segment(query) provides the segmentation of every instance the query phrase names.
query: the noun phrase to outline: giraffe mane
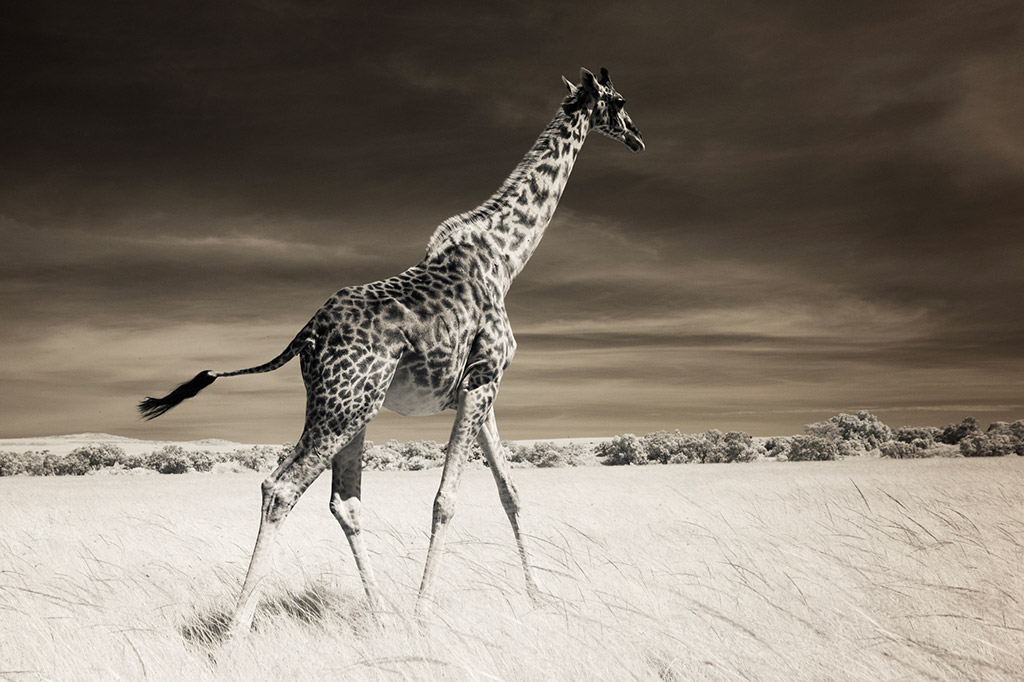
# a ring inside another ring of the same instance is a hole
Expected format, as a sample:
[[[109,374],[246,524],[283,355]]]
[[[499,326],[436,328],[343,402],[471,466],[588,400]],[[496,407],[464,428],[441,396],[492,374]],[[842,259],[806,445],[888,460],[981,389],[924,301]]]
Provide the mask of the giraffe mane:
[[[558,131],[560,117],[556,117],[548,125],[534,144],[521,161],[493,195],[476,209],[452,216],[441,223],[432,234],[427,246],[427,256],[433,256],[442,252],[448,247],[456,243],[455,238],[481,224],[484,219],[503,204],[505,199],[529,173],[546,148],[546,140]],[[561,105],[561,110],[567,117],[580,108],[581,94],[566,96]]]

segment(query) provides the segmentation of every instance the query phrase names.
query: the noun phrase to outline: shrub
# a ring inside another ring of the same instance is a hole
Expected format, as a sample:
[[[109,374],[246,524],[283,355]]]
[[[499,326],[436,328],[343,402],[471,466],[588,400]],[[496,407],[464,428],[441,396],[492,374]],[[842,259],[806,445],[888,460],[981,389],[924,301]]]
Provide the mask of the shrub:
[[[540,468],[545,468],[569,466],[580,466],[586,453],[584,448],[577,444],[569,444],[563,447],[551,442],[535,442],[522,453],[523,460]]]
[[[149,454],[145,461],[146,468],[152,469],[164,474],[179,474],[186,473],[192,466],[192,456],[179,445],[167,445],[162,448]]]
[[[900,440],[895,440],[883,443],[880,449],[880,456],[887,458],[901,459],[910,458],[918,458],[927,456],[925,448],[919,448],[913,443]]]
[[[257,445],[246,449],[236,450],[220,458],[223,461],[233,461],[248,469],[260,472],[264,472],[272,470],[286,457],[293,451],[293,446],[288,445],[278,446],[269,446]]]
[[[836,443],[839,456],[859,455],[878,448],[883,443],[892,440],[893,436],[891,429],[872,414],[866,411],[860,411],[855,415],[841,413],[826,421],[806,425],[804,429],[806,435],[820,438]]]
[[[722,440],[723,462],[750,462],[766,455],[766,451],[764,447],[755,443],[750,435],[744,432],[727,432]]]
[[[648,463],[645,449],[640,438],[633,434],[624,434],[615,437],[610,441],[600,443],[596,449],[596,455],[604,460],[601,464],[610,465],[643,465]]]
[[[375,444],[371,441],[365,441],[362,455],[362,460],[364,469],[378,470],[390,470],[398,468],[398,453],[386,444],[380,445]]]
[[[46,451],[39,453],[31,453],[35,456],[29,461],[33,463],[28,465],[27,471],[33,475],[42,475],[47,476],[56,475],[59,468],[61,457]]]
[[[937,439],[939,442],[953,445],[957,445],[965,438],[970,435],[981,434],[980,428],[976,419],[970,416],[965,418],[959,424],[949,424],[938,434]]]
[[[207,472],[211,471],[214,465],[222,460],[222,458],[205,451],[193,451],[189,453],[191,461],[191,468],[198,472]]]
[[[398,460],[399,468],[405,470],[418,470],[440,466],[444,463],[446,447],[434,441],[411,441],[400,445],[395,441],[389,441],[389,445],[394,443],[398,450]],[[480,459],[482,451],[478,446],[475,458]],[[472,451],[468,459],[475,459]]]
[[[122,463],[126,455],[125,451],[120,447],[111,443],[92,443],[74,450],[69,455],[76,455],[85,458],[89,463],[90,469],[97,469],[114,466],[115,464]]]
[[[894,436],[896,441],[912,444],[919,449],[925,449],[931,447],[936,441],[942,430],[936,427],[925,426],[925,427],[902,426],[896,432]]]
[[[685,449],[686,437],[677,430],[672,433],[664,430],[659,430],[645,435],[642,439],[647,459],[651,461],[664,464],[669,462]]]
[[[89,456],[79,450],[74,451],[63,457],[58,458],[52,465],[54,475],[74,475],[79,476],[84,475],[93,469],[90,463]]]
[[[36,452],[32,450],[20,453],[14,452],[6,452],[0,453],[0,476],[28,475],[33,476],[55,475],[56,466],[60,458],[47,451]]]
[[[125,453],[118,464],[127,469],[145,468],[147,455],[139,453]]]
[[[839,458],[839,451],[836,442],[818,436],[808,435],[796,435],[791,438],[790,449],[788,456],[788,461],[817,461],[834,460]]]
[[[766,440],[764,444],[766,452],[766,456],[779,458],[781,460],[787,459],[791,448],[791,437],[773,437]]]
[[[529,452],[530,448],[513,441],[502,441],[501,444],[505,451],[507,459],[510,463],[517,464],[527,464],[526,454]]]
[[[0,477],[13,476],[25,473],[24,461],[19,453],[4,451],[0,453]]]
[[[996,422],[990,425],[986,432],[988,436],[999,434],[1006,436],[1013,445],[1014,452],[1018,455],[1024,456],[1024,420],[1018,420],[1012,423],[1002,422]]]
[[[979,433],[972,433],[960,440],[959,447],[961,454],[965,457],[992,457],[1009,455],[1017,452],[1020,442],[1007,431],[996,431],[983,434]]]

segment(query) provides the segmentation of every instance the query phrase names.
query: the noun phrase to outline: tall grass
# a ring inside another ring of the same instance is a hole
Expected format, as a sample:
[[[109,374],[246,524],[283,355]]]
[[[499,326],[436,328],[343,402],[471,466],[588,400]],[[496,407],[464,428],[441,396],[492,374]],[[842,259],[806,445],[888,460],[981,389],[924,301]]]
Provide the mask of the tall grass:
[[[285,525],[254,632],[247,640],[226,645],[220,638],[245,569],[258,521],[260,475],[188,475],[173,477],[16,478],[0,480],[0,679],[11,680],[872,680],[1017,680],[1024,665],[1024,517],[1024,459],[1010,458],[979,462],[960,459],[771,464],[519,470],[515,473],[526,507],[522,526],[531,534],[548,602],[536,609],[527,600],[511,535],[487,470],[466,471],[441,575],[444,582],[432,625],[424,628],[410,619],[422,567],[437,472],[366,472],[363,488],[368,544],[389,605],[377,619],[363,609],[359,582],[343,535],[327,509],[329,482],[321,479],[303,498]]]

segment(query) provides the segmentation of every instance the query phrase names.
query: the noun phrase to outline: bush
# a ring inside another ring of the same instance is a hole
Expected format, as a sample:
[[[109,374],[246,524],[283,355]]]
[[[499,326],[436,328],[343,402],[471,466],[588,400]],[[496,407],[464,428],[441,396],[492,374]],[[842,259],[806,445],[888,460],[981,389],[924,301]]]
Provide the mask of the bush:
[[[254,471],[263,472],[271,471],[282,461],[293,452],[294,447],[290,445],[272,446],[257,445],[246,449],[236,450],[225,456],[219,457],[221,461],[237,462],[241,466]]]
[[[994,457],[1015,454],[1020,446],[1020,441],[1007,431],[996,431],[983,434],[979,433],[969,434],[959,441],[959,447],[961,454],[965,457]]]
[[[788,456],[788,461],[818,461],[835,460],[839,458],[839,451],[836,442],[818,436],[808,435],[796,435],[791,438],[790,449]]]
[[[791,449],[791,437],[773,437],[766,440],[764,444],[767,457],[774,457],[783,460],[787,459]]]
[[[523,461],[527,462],[539,468],[545,468],[569,466],[580,466],[586,453],[584,448],[577,444],[569,444],[563,447],[551,442],[535,442],[531,447],[524,449],[522,456]]]
[[[755,443],[750,435],[744,432],[727,432],[722,440],[723,462],[749,462],[763,457],[767,454],[764,447]]]
[[[981,433],[977,420],[973,417],[967,417],[957,424],[949,424],[938,434],[937,439],[939,442],[957,446],[965,437],[972,435],[977,435]]]
[[[0,477],[13,476],[25,473],[25,464],[22,456],[18,453],[8,451],[0,452]]]
[[[883,444],[880,448],[880,457],[899,459],[926,457],[926,449],[917,447],[914,443],[898,440],[894,440]]]
[[[615,437],[610,441],[599,443],[595,450],[597,457],[603,458],[603,465],[643,465],[648,463],[646,451],[640,438],[633,434],[624,434]]]
[[[211,471],[215,464],[223,460],[223,458],[205,451],[193,451],[189,453],[191,460],[191,468],[198,472],[207,472]]]
[[[1003,435],[1013,444],[1013,451],[1018,455],[1024,456],[1024,420],[1018,420],[1012,423],[1002,422],[996,422],[990,425],[986,432],[986,436]]]
[[[884,443],[893,440],[892,430],[872,414],[866,411],[860,411],[855,415],[841,413],[826,421],[806,425],[804,429],[806,435],[820,438],[836,443],[839,456],[859,455],[878,448]]]
[[[111,443],[93,443],[76,449],[71,452],[69,456],[74,455],[85,458],[88,462],[91,469],[98,469],[106,467],[110,467],[123,462],[126,455],[125,451],[120,447]]]
[[[668,463],[684,450],[687,437],[682,434],[677,430],[672,433],[662,430],[645,434],[642,439],[647,459],[653,462]]]
[[[925,427],[902,426],[896,432],[894,436],[896,441],[904,443],[908,443],[919,449],[924,449],[932,447],[935,443],[942,430],[936,427],[925,426]]]
[[[118,463],[121,466],[127,469],[145,468],[147,455],[136,453],[130,454],[126,453]]]
[[[58,458],[52,465],[54,475],[72,475],[81,476],[86,474],[93,469],[90,462],[88,455],[78,449],[63,457]]]
[[[443,465],[445,457],[445,446],[434,441],[411,441],[400,445],[394,441],[389,441],[389,445],[394,442],[398,449],[399,468],[403,470],[419,470],[437,467]],[[482,450],[478,446],[475,451],[471,451],[468,460],[477,459],[481,457]]]
[[[362,456],[363,468],[373,470],[392,470],[398,468],[399,457],[397,452],[386,444],[382,445],[375,444],[371,441],[365,441],[363,449]]]
[[[145,461],[146,468],[152,469],[164,474],[182,474],[190,470],[192,466],[192,459],[191,454],[178,445],[167,445],[162,448],[149,454]]]
[[[501,445],[504,449],[508,462],[515,464],[528,464],[526,456],[530,448],[513,441],[502,441]]]

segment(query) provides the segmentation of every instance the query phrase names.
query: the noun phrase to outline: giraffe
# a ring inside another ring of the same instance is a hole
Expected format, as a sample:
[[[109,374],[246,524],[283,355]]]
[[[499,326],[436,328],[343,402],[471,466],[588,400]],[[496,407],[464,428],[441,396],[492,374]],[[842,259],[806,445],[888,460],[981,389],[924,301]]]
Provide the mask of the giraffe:
[[[425,617],[434,601],[439,563],[455,506],[457,489],[473,441],[477,439],[489,464],[520,555],[528,596],[538,602],[540,593],[519,521],[521,506],[499,438],[493,408],[500,381],[517,348],[503,301],[515,277],[522,271],[546,230],[588,131],[594,130],[619,141],[635,152],[644,150],[643,138],[624,109],[625,102],[602,67],[600,78],[581,68],[579,85],[561,78],[568,92],[550,123],[498,191],[476,209],[445,220],[432,235],[423,260],[402,273],[384,280],[339,290],[313,316],[277,358],[259,366],[228,372],[203,371],[162,398],[147,398],[138,405],[144,419],[156,418],[220,378],[274,371],[298,355],[307,395],[304,428],[293,452],[263,481],[261,520],[250,562],[230,627],[232,637],[250,630],[274,540],[296,500],[329,465],[333,471],[330,509],[347,537],[371,611],[379,608],[380,596],[363,539],[360,518],[361,454],[367,425],[383,406],[403,415],[428,415],[454,408],[456,414],[432,511],[431,533],[416,608],[417,617]]]

